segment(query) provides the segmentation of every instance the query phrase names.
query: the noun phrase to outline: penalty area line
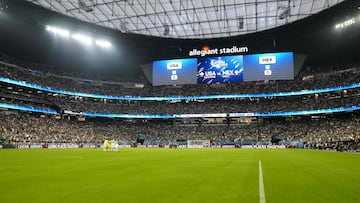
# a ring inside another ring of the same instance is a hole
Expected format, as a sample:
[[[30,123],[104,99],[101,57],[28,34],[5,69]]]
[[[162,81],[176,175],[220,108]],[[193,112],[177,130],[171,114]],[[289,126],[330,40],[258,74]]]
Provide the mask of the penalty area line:
[[[263,179],[262,164],[260,159],[259,162],[259,197],[260,203],[266,203],[265,195],[264,184]]]

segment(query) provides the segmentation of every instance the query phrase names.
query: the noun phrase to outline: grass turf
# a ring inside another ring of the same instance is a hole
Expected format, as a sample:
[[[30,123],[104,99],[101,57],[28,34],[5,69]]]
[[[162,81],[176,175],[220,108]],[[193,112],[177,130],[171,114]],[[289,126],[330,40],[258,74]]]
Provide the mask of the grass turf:
[[[327,151],[258,149],[121,149],[117,152],[104,152],[100,149],[33,149],[31,150],[0,150],[0,202],[149,202],[259,202],[259,160],[262,161],[266,201],[279,203],[284,202],[360,202],[358,191],[360,187],[360,154],[328,152]]]

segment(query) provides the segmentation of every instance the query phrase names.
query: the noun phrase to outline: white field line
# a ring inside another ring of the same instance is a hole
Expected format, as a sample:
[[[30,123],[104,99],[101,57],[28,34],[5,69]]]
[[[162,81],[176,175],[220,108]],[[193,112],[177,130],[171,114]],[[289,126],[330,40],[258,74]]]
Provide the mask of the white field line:
[[[262,164],[260,159],[259,162],[259,197],[260,203],[266,203],[265,195],[264,184],[263,179]]]

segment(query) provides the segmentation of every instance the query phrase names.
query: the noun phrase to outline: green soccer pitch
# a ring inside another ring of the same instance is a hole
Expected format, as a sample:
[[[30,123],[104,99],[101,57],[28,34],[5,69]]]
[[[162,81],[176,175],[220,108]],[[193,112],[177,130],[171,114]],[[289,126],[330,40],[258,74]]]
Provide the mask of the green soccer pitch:
[[[360,202],[360,154],[305,150],[283,149],[119,149],[119,152],[105,152],[100,149],[24,149],[20,150],[0,150],[0,203],[17,202],[115,202],[237,202],[255,203],[264,202],[272,203],[290,202],[334,202],[339,203]]]

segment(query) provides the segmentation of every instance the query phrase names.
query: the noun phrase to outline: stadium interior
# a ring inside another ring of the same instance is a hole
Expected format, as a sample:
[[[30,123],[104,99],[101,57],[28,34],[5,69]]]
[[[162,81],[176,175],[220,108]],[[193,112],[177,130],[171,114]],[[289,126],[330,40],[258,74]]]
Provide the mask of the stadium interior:
[[[356,203],[360,202],[359,188],[360,148],[360,0],[0,0],[0,203],[58,202],[115,203],[122,202],[195,203],[202,202],[291,203]]]
[[[211,140],[214,145],[228,145],[283,144],[289,147],[335,149],[341,142],[342,150],[360,150],[359,137],[359,127],[360,63],[357,54],[360,39],[357,34],[360,26],[359,1],[235,1],[231,3],[224,1],[200,2],[184,1],[101,1],[96,3],[84,0],[74,1],[58,1],[46,0],[18,2],[1,0],[0,33],[1,121],[0,136],[2,145],[13,146],[20,144],[92,144],[99,147],[105,139],[115,139],[126,146],[147,145],[168,145],[175,142],[180,144],[190,140]],[[200,53],[199,60],[213,49],[230,57],[243,46],[244,74],[248,54],[292,52],[294,60],[290,79],[262,79],[234,81],[227,80],[221,81],[203,80],[202,84],[190,83],[172,83],[178,76],[165,84],[155,85],[156,70],[153,61],[190,58],[191,54]]]

